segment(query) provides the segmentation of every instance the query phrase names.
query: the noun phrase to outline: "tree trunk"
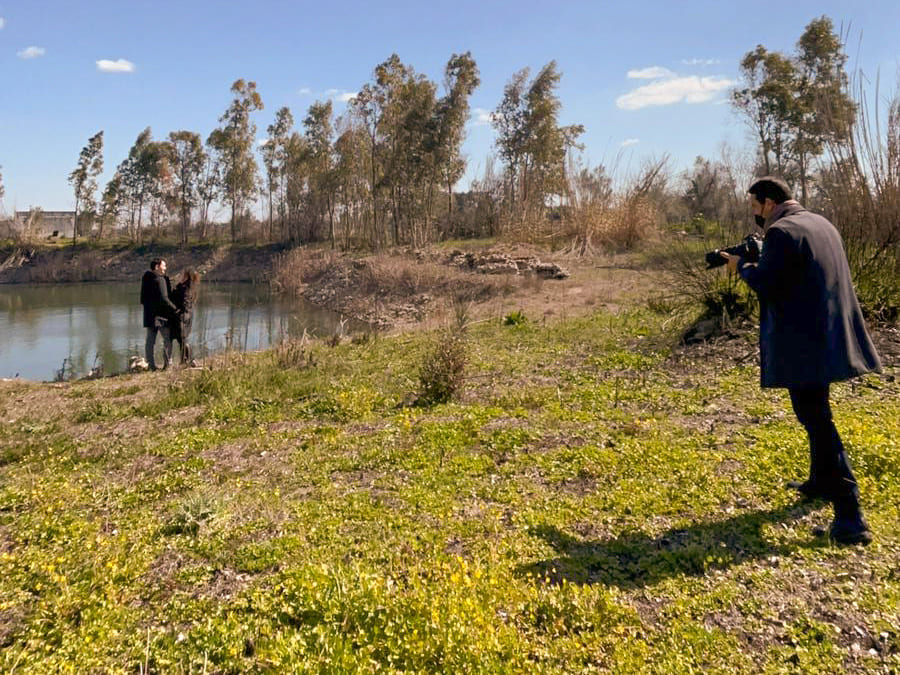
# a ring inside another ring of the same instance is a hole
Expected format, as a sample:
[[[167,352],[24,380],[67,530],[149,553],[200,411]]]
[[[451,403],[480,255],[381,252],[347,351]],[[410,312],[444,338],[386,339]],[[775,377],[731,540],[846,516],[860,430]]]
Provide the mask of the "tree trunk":
[[[79,200],[76,196],[75,205],[74,217],[73,226],[73,248],[75,247],[77,238],[78,220],[78,214]]]

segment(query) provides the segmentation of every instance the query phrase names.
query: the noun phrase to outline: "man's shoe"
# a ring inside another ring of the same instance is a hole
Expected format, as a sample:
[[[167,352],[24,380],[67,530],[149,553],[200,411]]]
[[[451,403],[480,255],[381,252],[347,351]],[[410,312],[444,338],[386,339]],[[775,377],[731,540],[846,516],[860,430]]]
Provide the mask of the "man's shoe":
[[[803,482],[797,481],[791,481],[787,482],[786,487],[795,490],[800,493],[804,501],[829,500],[827,493],[815,483],[809,480]]]
[[[872,540],[872,535],[864,518],[856,495],[849,495],[836,498],[833,503],[835,516],[829,531],[831,539],[838,544],[859,544],[868,545]]]
[[[833,541],[839,544],[848,545],[860,544],[867,545],[872,542],[872,535],[865,521],[861,515],[854,517],[844,517],[840,518],[836,517],[831,526],[829,531],[830,537]]]

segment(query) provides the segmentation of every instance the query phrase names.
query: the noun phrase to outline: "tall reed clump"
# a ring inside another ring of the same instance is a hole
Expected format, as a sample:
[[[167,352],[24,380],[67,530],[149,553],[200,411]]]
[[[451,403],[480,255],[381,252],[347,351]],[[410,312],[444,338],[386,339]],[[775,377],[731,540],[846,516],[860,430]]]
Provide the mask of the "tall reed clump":
[[[568,207],[562,211],[566,218],[552,235],[565,251],[580,256],[592,255],[597,249],[619,252],[633,250],[656,234],[658,225],[662,218],[657,199],[668,181],[668,157],[645,165],[620,194],[614,193],[612,186],[612,180],[601,166],[593,171],[574,171],[569,183],[567,198]]]
[[[695,334],[694,328],[702,322],[713,322],[712,330],[707,332],[707,338],[728,331],[753,318],[758,310],[756,294],[737,275],[727,273],[724,267],[710,270],[706,268],[705,255],[709,251],[738,243],[747,233],[738,226],[705,221],[698,227],[703,233],[698,235],[683,234],[670,236],[653,254],[650,261],[652,266],[668,271],[670,281],[662,287],[650,302],[650,308],[661,313],[671,313],[673,317],[694,316],[694,324],[685,335]]]
[[[850,129],[833,137],[846,140],[830,142],[828,148],[831,160],[820,172],[819,186],[823,197],[823,212],[842,232],[860,303],[867,317],[875,321],[896,322],[900,317],[900,91],[896,91],[890,100],[882,99],[876,86],[874,107],[870,104],[860,77],[857,86],[857,115]],[[829,119],[829,123],[837,125],[840,121]]]

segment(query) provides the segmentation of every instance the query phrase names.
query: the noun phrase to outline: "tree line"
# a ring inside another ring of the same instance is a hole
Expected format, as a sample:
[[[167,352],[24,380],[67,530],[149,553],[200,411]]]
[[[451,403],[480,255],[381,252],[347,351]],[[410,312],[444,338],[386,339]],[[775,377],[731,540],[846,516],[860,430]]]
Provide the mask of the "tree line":
[[[393,55],[375,68],[373,81],[366,83],[350,101],[345,113],[336,116],[331,101],[313,102],[298,126],[289,107],[279,107],[258,148],[253,114],[264,107],[255,82],[239,79],[230,87],[233,98],[206,140],[197,132],[180,129],[157,141],[149,127],[142,131],[97,198],[97,179],[103,168],[103,131],[90,138],[69,178],[75,195],[76,233],[92,230],[97,237],[120,229],[136,242],[176,221],[181,242],[186,244],[192,230],[201,240],[208,235],[210,207],[216,202],[228,207],[230,240],[243,240],[252,225],[269,241],[296,244],[328,240],[333,247],[363,246],[375,249],[395,245],[421,245],[460,229],[453,216],[459,201],[454,189],[467,168],[462,146],[470,113],[469,99],[480,83],[478,66],[469,52],[452,55],[445,67],[441,87]],[[556,92],[561,77],[555,62],[548,63],[530,80],[528,68],[514,74],[491,120],[498,134],[496,145],[504,166],[504,214],[530,218],[544,211],[554,195],[563,195],[566,154],[584,128],[579,125],[563,127],[557,123],[561,105]],[[252,216],[252,207],[261,202],[266,213],[261,223]],[[496,229],[499,218],[486,218],[480,229]]]

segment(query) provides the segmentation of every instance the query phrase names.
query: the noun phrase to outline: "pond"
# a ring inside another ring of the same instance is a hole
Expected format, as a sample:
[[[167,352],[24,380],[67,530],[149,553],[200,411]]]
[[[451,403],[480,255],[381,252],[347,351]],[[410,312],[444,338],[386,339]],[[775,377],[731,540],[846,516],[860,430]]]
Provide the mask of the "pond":
[[[139,301],[140,280],[133,283],[105,283],[0,285],[0,377],[44,381],[85,376],[94,367],[101,366],[105,375],[125,371],[132,355],[143,356],[145,335]],[[244,283],[207,283],[200,286],[190,339],[194,358],[198,360],[227,348],[246,350],[264,349],[286,338],[303,336],[304,331],[315,338],[329,336],[339,331],[347,333],[366,329],[365,323],[342,320],[341,316],[300,300],[284,298],[270,293],[268,287]],[[157,346],[157,363],[162,363],[161,338]]]

